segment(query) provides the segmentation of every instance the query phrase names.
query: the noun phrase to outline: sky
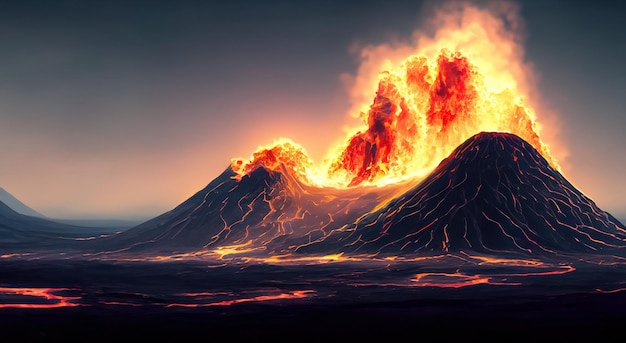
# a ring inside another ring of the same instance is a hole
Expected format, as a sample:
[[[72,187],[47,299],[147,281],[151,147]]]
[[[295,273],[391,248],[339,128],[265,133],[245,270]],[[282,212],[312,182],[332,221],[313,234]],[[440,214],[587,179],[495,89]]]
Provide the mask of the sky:
[[[148,218],[170,210],[205,186],[229,166],[232,157],[249,157],[256,148],[284,135],[303,145],[316,162],[322,158],[332,142],[344,136],[344,126],[357,123],[349,112],[353,106],[345,75],[356,75],[360,63],[354,47],[381,44],[407,37],[427,19],[433,2],[411,1],[232,1],[216,3],[205,1],[24,1],[0,1],[0,186],[42,214],[55,218]],[[532,66],[536,92],[545,112],[536,116],[551,134],[545,142],[567,151],[560,160],[565,177],[606,211],[626,219],[626,155],[623,150],[626,145],[626,22],[622,19],[623,8],[616,8],[612,1],[530,1],[520,4],[525,62]]]

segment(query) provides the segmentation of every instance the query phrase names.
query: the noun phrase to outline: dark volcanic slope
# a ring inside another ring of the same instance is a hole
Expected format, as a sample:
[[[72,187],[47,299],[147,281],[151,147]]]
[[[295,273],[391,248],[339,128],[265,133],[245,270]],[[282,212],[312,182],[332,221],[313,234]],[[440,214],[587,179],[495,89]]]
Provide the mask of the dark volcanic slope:
[[[565,179],[558,171],[554,170],[540,154],[526,142],[513,134],[484,132],[474,136],[461,145],[424,181],[378,211],[365,216],[354,224],[340,227],[322,240],[299,247],[297,251],[306,253],[333,252],[385,253],[394,254],[421,252],[472,251],[493,254],[519,253],[537,255],[568,253],[599,253],[624,254],[626,243],[626,231],[621,223],[598,207]]]
[[[86,243],[97,251],[134,251],[155,250],[165,252],[180,252],[227,245],[244,245],[250,248],[261,248],[266,252],[280,253],[290,250],[288,242],[297,239],[309,242],[324,236],[330,231],[329,225],[350,223],[382,202],[393,198],[398,188],[391,187],[387,189],[330,190],[303,185],[285,166],[278,171],[270,171],[261,167],[238,180],[234,179],[235,174],[229,167],[203,189],[172,210],[117,235]]]

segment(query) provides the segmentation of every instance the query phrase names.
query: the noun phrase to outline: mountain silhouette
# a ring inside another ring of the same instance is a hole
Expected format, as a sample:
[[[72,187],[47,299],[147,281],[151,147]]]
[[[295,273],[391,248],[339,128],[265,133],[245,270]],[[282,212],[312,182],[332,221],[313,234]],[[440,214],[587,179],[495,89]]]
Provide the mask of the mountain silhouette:
[[[0,202],[2,202],[9,207],[15,211],[22,214],[30,216],[45,218],[45,216],[31,208],[22,202],[0,186]]]
[[[482,132],[464,142],[423,181],[379,210],[368,214],[355,222],[338,227],[323,239],[299,246],[296,250],[303,253],[335,252],[381,254],[434,253],[468,251],[497,255],[508,254],[553,255],[575,253],[600,253],[623,254],[626,246],[626,229],[619,221],[596,206],[594,202],[579,191],[557,171],[528,143],[515,135],[506,133]]]

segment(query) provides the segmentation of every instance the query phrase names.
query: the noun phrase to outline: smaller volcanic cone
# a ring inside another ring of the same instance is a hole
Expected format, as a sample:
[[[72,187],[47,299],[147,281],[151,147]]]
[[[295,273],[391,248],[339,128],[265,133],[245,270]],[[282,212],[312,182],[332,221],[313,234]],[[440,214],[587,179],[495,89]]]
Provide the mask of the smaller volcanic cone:
[[[225,241],[245,242],[254,232],[253,228],[258,227],[266,220],[263,232],[269,239],[280,232],[280,228],[270,223],[271,213],[275,212],[272,206],[281,207],[287,198],[284,193],[293,190],[290,181],[283,173],[269,171],[261,166],[241,178],[229,166],[223,173],[211,182],[203,189],[172,210],[117,235],[94,242],[98,250],[103,251],[123,250],[128,251],[151,249],[166,251],[186,251],[195,249]]]
[[[396,255],[421,252],[428,253],[442,253],[454,251],[472,251],[496,255],[511,254],[548,255],[576,253],[598,253],[621,254],[626,253],[626,228],[610,215],[603,211],[573,186],[557,171],[530,144],[514,134],[482,132],[465,141],[422,182],[379,210],[363,217],[354,224],[338,228],[322,240],[300,246],[297,252],[347,252],[392,254]]]

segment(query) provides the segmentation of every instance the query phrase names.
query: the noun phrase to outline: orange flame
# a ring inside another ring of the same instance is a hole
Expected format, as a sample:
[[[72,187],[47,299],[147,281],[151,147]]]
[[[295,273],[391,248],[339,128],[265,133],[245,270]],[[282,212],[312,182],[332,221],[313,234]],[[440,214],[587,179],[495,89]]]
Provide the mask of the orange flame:
[[[363,62],[358,74],[353,81],[355,94],[374,95],[374,99],[366,106],[361,105],[360,118],[366,126],[351,131],[345,143],[332,147],[321,165],[314,165],[303,148],[286,139],[279,140],[270,146],[260,147],[250,160],[233,159],[233,169],[240,177],[261,166],[274,171],[281,163],[293,170],[303,181],[319,186],[347,187],[359,185],[385,185],[424,175],[432,170],[459,145],[476,133],[484,131],[498,131],[514,133],[527,141],[541,153],[556,170],[561,169],[539,136],[540,128],[531,105],[525,102],[530,94],[530,71],[523,61],[522,48],[515,30],[519,21],[513,8],[505,5],[481,9],[471,5],[452,4],[436,13],[434,23],[438,28],[432,37],[416,31],[413,42],[392,47],[385,45],[364,48],[361,53]]]
[[[234,172],[241,177],[257,169],[262,166],[269,170],[276,170],[283,166],[291,170],[302,181],[309,181],[309,175],[314,165],[303,147],[287,138],[280,138],[275,140],[273,144],[266,146],[259,147],[248,162],[241,159],[233,159],[231,162],[231,167]]]

